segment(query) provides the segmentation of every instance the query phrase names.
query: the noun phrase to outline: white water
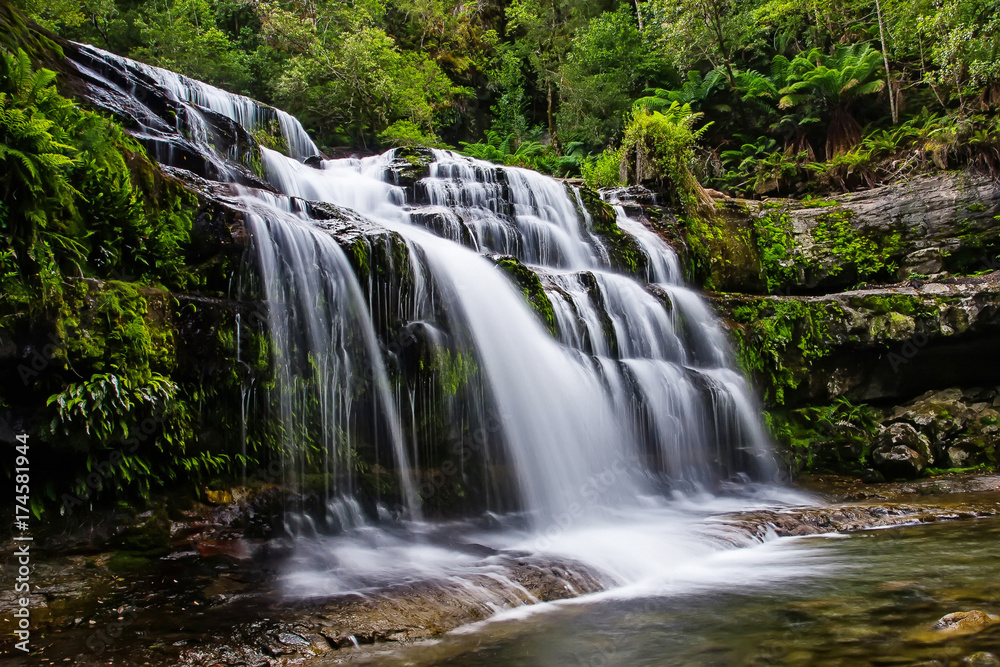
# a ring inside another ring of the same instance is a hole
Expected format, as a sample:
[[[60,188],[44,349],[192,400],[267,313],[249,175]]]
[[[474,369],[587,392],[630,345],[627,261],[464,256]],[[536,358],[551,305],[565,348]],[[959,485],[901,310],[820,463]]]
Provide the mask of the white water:
[[[681,575],[704,585],[717,577],[736,582],[760,572],[753,557],[728,562],[719,555],[747,542],[712,525],[711,512],[798,501],[796,497],[753,494],[725,500],[711,494],[730,479],[773,480],[774,469],[753,396],[734,366],[724,334],[699,296],[683,285],[677,256],[658,236],[618,208],[618,224],[644,256],[645,275],[635,277],[611,265],[607,248],[579,211],[582,197],[543,175],[435,151],[429,174],[408,191],[393,184],[391,153],[371,158],[325,161],[318,170],[295,160],[318,152],[296,120],[278,111],[160,69],[134,63],[88,47],[90,54],[135,77],[145,77],[188,112],[176,121],[201,153],[218,162],[237,157],[209,146],[204,110],[226,116],[250,132],[276,120],[293,157],[260,148],[267,178],[279,194],[249,189],[234,190],[251,234],[260,291],[266,298],[277,375],[273,394],[281,416],[286,480],[293,483],[318,470],[327,474],[325,526],[301,515],[289,515],[292,533],[341,530],[339,537],[304,540],[288,584],[296,594],[328,594],[423,578],[452,577],[493,568],[496,564],[466,547],[479,544],[580,560],[601,572],[605,586],[660,590]],[[391,270],[408,275],[405,293],[391,294],[373,276],[360,285],[328,222],[311,218],[301,199],[339,205],[403,239],[407,256]],[[401,358],[372,322],[397,312],[437,350],[473,356],[476,385],[452,396],[431,392],[428,397],[386,371]],[[501,508],[519,508],[518,528],[455,531],[455,545],[430,536],[432,525],[420,521],[421,505],[458,480]],[[426,493],[414,474],[444,435],[432,429],[421,435],[417,415],[430,406],[446,426],[457,430],[496,421],[481,450],[477,479],[457,452],[443,456],[456,472]],[[357,449],[371,446],[378,461],[391,461],[407,521],[390,531],[371,523],[355,500]],[[496,254],[515,256],[538,275],[554,310],[555,335],[546,328],[515,285],[490,258]],[[498,609],[532,601],[510,587],[504,595],[480,591]],[[130,93],[93,71],[93,78],[119,96]]]

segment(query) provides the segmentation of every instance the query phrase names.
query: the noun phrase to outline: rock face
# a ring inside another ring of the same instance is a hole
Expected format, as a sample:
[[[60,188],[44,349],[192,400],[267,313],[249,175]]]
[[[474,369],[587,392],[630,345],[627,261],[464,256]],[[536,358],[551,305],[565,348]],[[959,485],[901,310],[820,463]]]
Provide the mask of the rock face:
[[[687,258],[691,276],[710,289],[751,293],[812,294],[846,289],[863,281],[886,282],[999,269],[1000,233],[995,216],[1000,215],[1000,185],[988,176],[961,173],[918,177],[908,181],[861,192],[805,200],[771,199],[760,201],[725,199],[716,201],[715,209],[678,220],[649,200],[656,199],[633,188],[613,193],[624,202],[644,209],[652,226],[669,238],[681,240],[674,245]]]
[[[853,401],[880,401],[905,399],[927,390],[958,386],[1000,385],[1000,365],[982,361],[1000,357],[1000,271],[989,275],[943,283],[929,283],[850,291],[817,297],[718,295],[712,299],[717,311],[729,324],[746,369],[754,374],[770,405],[793,405],[828,402],[844,396]]]
[[[1000,187],[990,177],[959,173],[916,178],[905,182],[809,203],[783,202],[777,210],[787,213],[796,246],[804,257],[816,259],[816,267],[800,287],[828,289],[853,285],[863,267],[839,264],[837,254],[829,249],[833,239],[817,238],[817,231],[843,220],[858,237],[882,242],[883,261],[896,267],[894,277],[904,280],[913,274],[929,276],[943,272],[960,273],[995,268],[1000,232],[994,217],[1000,213]]]

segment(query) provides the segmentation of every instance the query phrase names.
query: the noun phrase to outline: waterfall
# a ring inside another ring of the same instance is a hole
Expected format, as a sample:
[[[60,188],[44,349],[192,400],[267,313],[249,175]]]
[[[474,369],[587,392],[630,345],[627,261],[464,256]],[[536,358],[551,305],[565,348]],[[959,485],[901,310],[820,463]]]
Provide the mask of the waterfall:
[[[677,257],[666,243],[618,207],[618,226],[633,237],[645,256],[646,280],[614,270],[574,203],[574,197],[558,182],[527,170],[500,167],[445,151],[434,151],[427,175],[410,189],[392,185],[392,152],[371,159],[326,161],[315,170],[273,152],[265,152],[269,179],[286,195],[347,206],[402,236],[425,263],[425,270],[455,322],[434,322],[439,329],[458,329],[478,358],[488,393],[504,420],[503,446],[515,471],[521,506],[543,524],[570,507],[598,513],[601,505],[632,502],[658,482],[691,487],[743,472],[765,477],[773,473],[749,388],[733,367],[725,336],[700,298],[681,284]],[[487,259],[496,255],[514,256],[539,276],[555,314],[555,337],[539,322],[512,283]],[[614,479],[602,487],[600,504],[586,498],[589,484],[614,469]],[[426,221],[443,218],[451,224],[429,225]],[[434,321],[429,308],[419,317]]]
[[[286,474],[298,480],[318,470],[325,478],[329,526],[355,524],[356,467],[362,458],[393,467],[404,516],[418,520],[423,505],[448,493],[478,496],[478,510],[520,510],[539,529],[573,519],[607,519],[666,491],[709,491],[730,479],[772,479],[775,472],[753,394],[735,366],[725,335],[700,296],[684,285],[677,255],[660,237],[617,205],[614,239],[596,225],[579,191],[524,168],[502,167],[441,150],[417,152],[412,181],[399,178],[401,154],[302,163],[319,152],[298,121],[285,113],[170,72],[82,46],[76,68],[94,84],[93,100],[131,119],[137,135],[184,148],[185,154],[156,152],[162,162],[186,169],[191,152],[217,167],[210,177],[243,185],[229,185],[233,203],[244,211],[260,294],[266,304]],[[262,167],[257,181],[238,168],[241,148],[219,144],[221,118],[250,135],[263,128],[281,133],[288,155],[250,143]],[[137,87],[160,94],[183,112],[173,116],[135,99]],[[612,245],[628,242],[632,263],[617,260]],[[383,264],[365,264],[377,250]]]

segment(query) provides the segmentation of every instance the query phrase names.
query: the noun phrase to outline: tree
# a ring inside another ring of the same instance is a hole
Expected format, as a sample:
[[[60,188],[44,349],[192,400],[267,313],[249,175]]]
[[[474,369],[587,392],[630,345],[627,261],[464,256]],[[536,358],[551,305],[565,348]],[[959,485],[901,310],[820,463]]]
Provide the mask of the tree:
[[[557,116],[557,126],[563,140],[578,140],[594,146],[603,146],[622,126],[622,117],[631,105],[635,95],[645,87],[650,76],[656,76],[657,64],[645,47],[634,16],[628,5],[623,5],[615,12],[607,12],[597,17],[573,39],[571,49],[561,70],[560,96],[563,102]]]
[[[775,58],[776,70],[785,72],[786,84],[780,91],[779,109],[786,109],[816,104],[828,118],[826,145],[826,159],[842,155],[861,142],[861,127],[852,113],[852,107],[859,98],[882,91],[887,84],[880,76],[883,55],[866,43],[837,48],[833,56],[827,56],[818,47],[798,56],[788,63],[781,55]]]
[[[512,39],[511,49],[535,73],[537,89],[544,95],[546,125],[552,142],[558,149],[559,141],[555,119],[559,100],[562,68],[571,45],[572,37],[576,31],[584,26],[589,18],[600,13],[604,3],[587,3],[570,0],[513,0],[506,10],[508,37]]]
[[[750,18],[747,13],[752,7],[752,2],[741,2],[737,0],[652,0],[647,4],[654,19],[651,23],[661,52],[681,72],[697,68],[704,62],[708,62],[712,69],[718,69],[725,73],[731,87],[735,81],[736,52],[739,47],[741,34]]]
[[[214,8],[207,0],[171,0],[159,8],[158,3],[143,6],[134,24],[139,31],[142,46],[132,49],[130,56],[149,63],[183,73],[194,78],[237,92],[246,90],[248,75],[243,61],[238,55],[226,34],[216,27]]]
[[[944,93],[938,97],[948,96],[959,103],[960,113],[967,113],[970,102],[979,98],[982,106],[1000,105],[1000,0],[944,0],[935,7],[935,11],[920,17],[919,26],[931,41],[931,60],[937,69],[926,74],[926,81]]]

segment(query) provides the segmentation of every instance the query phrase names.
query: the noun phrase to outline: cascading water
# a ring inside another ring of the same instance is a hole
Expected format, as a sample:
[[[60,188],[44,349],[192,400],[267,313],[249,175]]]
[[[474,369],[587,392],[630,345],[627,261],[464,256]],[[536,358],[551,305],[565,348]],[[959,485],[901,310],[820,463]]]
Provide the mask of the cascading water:
[[[483,369],[489,391],[505,419],[505,445],[515,468],[523,506],[543,521],[581,499],[581,488],[616,461],[631,464],[607,493],[633,499],[649,482],[633,463],[650,455],[655,471],[674,482],[705,483],[740,471],[769,475],[765,442],[744,381],[732,371],[725,338],[699,297],[680,284],[676,256],[662,240],[619,210],[619,226],[634,237],[644,255],[651,286],[614,270],[599,252],[599,239],[584,226],[570,195],[560,183],[526,170],[500,167],[435,150],[429,176],[417,182],[406,202],[404,189],[386,183],[391,154],[360,160],[324,162],[321,170],[306,167],[268,150],[265,161],[271,181],[289,195],[347,205],[403,236],[425,259],[430,277],[460,317]],[[555,317],[557,340],[546,331],[511,285],[484,255],[514,255],[542,277]],[[452,224],[426,225],[433,218],[448,218]]]
[[[487,534],[472,528],[476,544],[571,556],[606,574],[606,585],[671,578],[681,563],[694,563],[733,545],[699,523],[706,512],[691,503],[697,497],[706,507],[731,508],[744,501],[716,499],[706,494],[731,479],[773,480],[775,471],[752,395],[734,365],[723,333],[700,297],[683,285],[677,257],[665,242],[619,207],[613,230],[596,225],[579,192],[529,170],[497,166],[444,151],[410,153],[417,177],[400,178],[401,157],[394,152],[362,159],[299,161],[318,152],[297,121],[281,112],[197,82],[83,46],[80,71],[96,84],[95,103],[133,93],[136,85],[152,87],[183,110],[176,129],[139,102],[113,110],[132,119],[137,136],[186,135],[176,140],[220,167],[210,176],[229,183],[230,202],[244,211],[261,294],[267,307],[286,472],[293,482],[319,471],[327,488],[327,530],[348,530],[332,542],[309,543],[332,559],[321,566],[302,566],[292,580],[324,593],[438,572],[451,576],[468,565],[469,556],[441,548],[408,550],[415,536],[433,533],[420,519],[421,509],[445,497],[478,494],[473,509],[522,513],[514,526]],[[394,467],[408,537],[357,527],[371,520],[355,500],[357,463],[363,457]],[[287,144],[289,156],[257,146],[263,181],[246,176],[238,150],[212,147],[218,115],[251,133],[274,121]],[[378,248],[384,261],[376,267],[369,260]],[[157,153],[168,164],[174,155]]]

